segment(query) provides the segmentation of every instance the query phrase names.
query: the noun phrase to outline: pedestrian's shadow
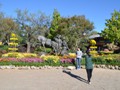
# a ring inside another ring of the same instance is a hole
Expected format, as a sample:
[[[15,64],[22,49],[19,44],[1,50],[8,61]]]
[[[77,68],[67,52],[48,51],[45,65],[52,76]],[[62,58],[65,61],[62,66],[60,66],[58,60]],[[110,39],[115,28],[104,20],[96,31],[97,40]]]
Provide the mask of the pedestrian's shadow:
[[[83,82],[88,84],[88,81],[85,79],[81,77],[71,73],[70,71],[63,70],[63,72],[71,76],[72,77],[77,79]]]

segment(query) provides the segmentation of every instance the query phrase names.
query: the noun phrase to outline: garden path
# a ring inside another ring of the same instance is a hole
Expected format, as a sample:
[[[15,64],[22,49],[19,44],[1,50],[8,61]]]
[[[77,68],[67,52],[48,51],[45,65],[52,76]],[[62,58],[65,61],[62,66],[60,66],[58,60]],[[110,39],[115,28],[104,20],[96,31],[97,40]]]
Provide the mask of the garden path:
[[[102,69],[95,68],[93,72],[92,83],[91,85],[87,84],[85,78],[86,80],[86,73],[85,69],[77,70],[71,70],[63,72],[63,69],[59,69],[51,68],[53,69],[49,69],[31,70],[18,70],[12,69],[0,70],[0,90],[120,90],[120,70],[116,70]]]

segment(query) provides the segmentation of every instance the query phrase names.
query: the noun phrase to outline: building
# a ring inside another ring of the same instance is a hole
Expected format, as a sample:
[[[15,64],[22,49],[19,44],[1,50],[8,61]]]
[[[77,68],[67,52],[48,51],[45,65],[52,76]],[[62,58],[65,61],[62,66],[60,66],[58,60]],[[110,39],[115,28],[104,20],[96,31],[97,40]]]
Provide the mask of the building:
[[[97,50],[99,51],[104,50],[104,46],[109,43],[111,43],[109,40],[105,39],[104,38],[99,35],[101,34],[97,34],[90,36],[89,39],[94,39],[96,42]]]

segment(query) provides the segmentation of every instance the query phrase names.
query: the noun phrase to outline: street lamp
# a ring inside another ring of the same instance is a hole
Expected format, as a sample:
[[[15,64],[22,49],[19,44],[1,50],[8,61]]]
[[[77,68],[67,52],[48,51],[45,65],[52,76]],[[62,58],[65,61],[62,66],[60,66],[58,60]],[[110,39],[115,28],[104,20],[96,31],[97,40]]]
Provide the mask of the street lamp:
[[[83,32],[83,36],[87,35],[85,34],[87,33]]]

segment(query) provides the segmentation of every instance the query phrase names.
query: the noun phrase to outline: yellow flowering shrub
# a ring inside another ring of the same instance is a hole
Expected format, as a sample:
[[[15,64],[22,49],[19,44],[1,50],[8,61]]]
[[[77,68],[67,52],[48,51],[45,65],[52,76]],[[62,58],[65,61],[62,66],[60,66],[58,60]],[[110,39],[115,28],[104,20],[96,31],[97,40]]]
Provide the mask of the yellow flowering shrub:
[[[90,51],[90,54],[94,56],[98,55],[98,52],[94,50],[95,51]]]
[[[12,33],[11,32],[11,37],[16,37],[16,34]]]
[[[60,59],[67,59],[72,58],[76,58],[76,54],[74,53],[68,53],[68,55],[59,56]]]
[[[24,57],[37,57],[37,54],[33,53],[23,53]]]
[[[0,40],[0,45],[2,45],[2,42]]]
[[[10,40],[18,40],[18,38],[10,38]]]
[[[15,41],[18,40],[17,35],[15,33],[11,33],[10,41],[8,50],[14,52],[18,50],[17,45],[18,47],[18,43]]]
[[[110,54],[112,55],[102,55],[102,59],[104,60],[111,61],[115,59],[114,55]]]
[[[69,53],[68,56],[69,54],[69,58],[75,58],[76,57],[76,53]]]
[[[8,52],[10,53],[3,54],[2,57],[12,57],[21,58],[25,57],[20,53],[14,52]]]
[[[8,48],[8,50],[13,51],[15,51],[19,49],[17,48]]]
[[[9,44],[9,45],[14,46],[18,46],[18,43],[14,43],[12,42],[10,43]]]
[[[96,49],[98,47],[96,46],[90,46],[91,49]]]
[[[42,59],[46,61],[51,60],[55,63],[56,63],[60,60],[59,56],[49,55],[48,55],[41,56]]]
[[[96,45],[96,41],[94,40],[90,40],[90,44],[92,45]]]
[[[2,57],[11,57],[20,58],[33,57],[37,57],[37,54],[31,53],[24,53],[12,52],[8,52],[10,53],[3,54]]]

